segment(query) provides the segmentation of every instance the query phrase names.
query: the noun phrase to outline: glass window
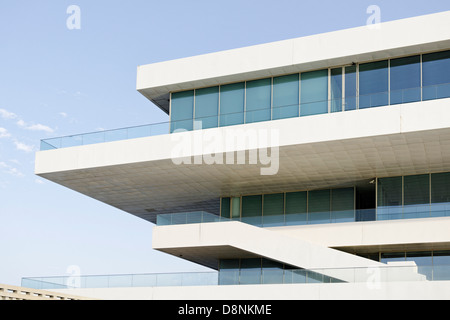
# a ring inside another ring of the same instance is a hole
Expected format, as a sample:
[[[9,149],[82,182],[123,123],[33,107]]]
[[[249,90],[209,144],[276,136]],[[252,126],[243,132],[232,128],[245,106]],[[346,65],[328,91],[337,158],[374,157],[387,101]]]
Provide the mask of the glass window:
[[[220,126],[226,126],[242,124],[244,123],[244,116],[245,94],[245,83],[241,82],[243,83],[238,83],[220,86]]]
[[[420,60],[420,56],[413,56],[404,58],[394,59],[390,61],[390,100],[390,104],[397,104],[413,102],[421,100],[421,79]]]
[[[450,51],[443,51],[445,52],[440,52],[423,55],[423,100],[437,99],[450,97]]]
[[[230,198],[222,198],[221,203],[221,212],[220,216],[226,218],[230,218],[231,200]]]
[[[267,78],[269,79],[264,79],[252,81],[247,82],[246,87],[246,115],[245,122],[250,123],[271,120],[271,84],[272,78]]]
[[[360,94],[359,101],[359,109],[389,105],[388,104],[388,60],[363,64],[359,65],[359,90]]]
[[[403,205],[402,198],[402,177],[393,177],[389,178],[378,178],[377,197],[377,210],[378,220],[385,220],[402,218],[402,214],[403,210],[402,205]]]
[[[280,119],[295,117],[299,117],[299,74],[290,75],[273,78],[273,103],[272,118],[273,120]]]
[[[292,193],[286,193],[285,216],[285,221],[286,225],[307,224],[307,192],[294,192]]]
[[[301,73],[301,99],[300,112],[301,116],[305,116],[312,115],[328,113],[328,70],[320,70],[311,72]]]
[[[275,226],[284,224],[284,192],[279,194],[268,194],[263,196],[263,222],[264,226]]]
[[[343,83],[342,68],[331,69],[331,112],[338,112],[342,111],[343,86],[342,85]]]
[[[240,284],[260,284],[261,282],[261,261],[260,257],[255,259],[242,259],[241,261],[240,278]]]
[[[345,68],[345,111],[357,110],[357,69],[356,65],[352,66],[349,66]]]
[[[242,221],[249,224],[257,225],[261,225],[262,215],[262,195],[256,195],[252,196],[242,196]]]
[[[193,120],[194,98],[194,90],[181,92],[172,93],[171,107],[170,113],[171,121],[171,132],[172,134],[175,130],[182,129],[189,131],[193,130]]]
[[[341,189],[333,189],[331,192],[331,202],[332,218],[333,222],[348,222],[355,221],[355,196],[354,198],[355,193],[354,188],[345,188]]]
[[[240,197],[235,197],[231,198],[231,215],[233,219],[239,219],[241,216],[240,199]]]
[[[312,191],[308,192],[308,205],[309,223],[330,223],[330,190],[319,190],[317,191]]]
[[[218,120],[219,98],[219,87],[213,87],[209,88],[199,89],[195,91],[195,129],[202,129],[213,128],[218,126]]]

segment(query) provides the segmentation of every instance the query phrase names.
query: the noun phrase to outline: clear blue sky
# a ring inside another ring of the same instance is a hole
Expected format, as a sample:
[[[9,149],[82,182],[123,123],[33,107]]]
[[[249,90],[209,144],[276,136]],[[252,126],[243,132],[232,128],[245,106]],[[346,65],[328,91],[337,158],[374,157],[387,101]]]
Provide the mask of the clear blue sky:
[[[65,275],[69,266],[78,266],[83,275],[197,271],[206,269],[152,250],[152,224],[38,177],[34,175],[34,156],[39,147],[40,139],[166,121],[168,117],[136,91],[136,66],[167,60],[354,27],[365,25],[369,16],[365,11],[373,3],[381,8],[381,22],[450,10],[450,2],[446,0],[410,1],[377,1],[355,0],[332,1],[256,0],[235,0],[221,1],[209,0],[173,1],[134,0],[130,1],[108,0],[1,0],[0,6],[0,283],[19,285],[22,277]],[[66,25],[68,5],[79,5],[81,12],[81,30],[69,30]]]

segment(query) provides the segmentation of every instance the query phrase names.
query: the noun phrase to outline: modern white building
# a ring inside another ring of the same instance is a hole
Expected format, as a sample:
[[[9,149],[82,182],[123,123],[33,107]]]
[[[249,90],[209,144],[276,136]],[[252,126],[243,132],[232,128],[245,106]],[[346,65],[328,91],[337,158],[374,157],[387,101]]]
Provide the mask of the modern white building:
[[[143,218],[143,223],[155,223],[152,245],[154,249],[209,267],[213,272],[189,274],[91,276],[69,281],[65,278],[26,278],[21,285],[104,299],[450,299],[450,11],[425,16],[249,47],[142,66],[137,69],[137,90],[170,116],[170,122],[45,140],[36,156],[36,175]]]

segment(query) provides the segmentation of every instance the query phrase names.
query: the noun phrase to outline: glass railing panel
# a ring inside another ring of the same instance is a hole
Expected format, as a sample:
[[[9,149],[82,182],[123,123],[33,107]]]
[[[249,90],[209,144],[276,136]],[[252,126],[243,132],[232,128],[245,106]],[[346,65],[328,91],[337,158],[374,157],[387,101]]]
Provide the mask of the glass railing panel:
[[[151,136],[151,126],[149,125],[142,125],[144,126],[132,127],[127,129],[127,135],[128,139],[133,139],[147,137]]]
[[[170,122],[170,133],[176,133],[180,132],[191,131],[193,130],[194,121],[193,119],[190,119],[186,120],[179,120]]]
[[[55,138],[53,139],[41,140],[40,149],[42,151],[51,150],[61,148],[61,138]]]
[[[162,226],[169,225],[207,223],[231,221],[238,221],[255,226],[262,227],[270,227],[317,224],[343,223],[373,221],[408,219],[414,219],[434,217],[445,217],[450,216],[450,203],[439,203],[435,204],[428,204],[404,206],[380,207],[377,209],[366,209],[335,211],[315,212],[294,214],[261,216],[243,217],[231,219],[225,218],[206,212],[193,212],[170,214],[162,214],[157,216],[157,225]]]
[[[181,274],[158,274],[157,277],[157,285],[158,287],[165,286],[182,286],[183,282],[183,275]]]
[[[359,109],[371,108],[376,107],[386,106],[390,103],[388,101],[389,96],[389,92],[379,92],[381,93],[377,93],[366,95],[360,95],[359,98]]]
[[[300,105],[298,104],[294,104],[290,105],[282,106],[277,106],[272,108],[272,120],[277,120],[281,119],[294,118],[299,116],[299,109]]]
[[[132,280],[133,287],[155,287],[157,284],[157,275],[155,274],[146,274],[142,275],[133,275]]]
[[[262,219],[262,226],[265,227],[272,227],[283,226],[286,224],[284,215],[269,215],[267,216],[263,216]]]
[[[191,212],[170,214],[165,214],[157,215],[157,222],[156,220],[158,226],[168,225],[187,224],[208,223],[224,221],[230,221],[230,219],[225,218],[206,212],[200,211],[195,212]]]
[[[433,266],[418,266],[417,268],[417,272],[422,275],[425,276],[427,281],[432,281],[433,279]]]
[[[416,282],[427,281],[450,281],[450,265],[446,264],[432,266],[428,265],[418,266],[414,265],[406,266],[392,266],[387,265],[359,268],[311,269],[312,270],[298,269],[273,269],[249,268],[238,270],[223,270],[216,272],[183,273],[169,274],[118,275],[104,276],[80,276],[80,285],[74,286],[65,285],[69,277],[57,277],[23,278],[21,286],[31,288],[45,290],[75,288],[96,288],[151,287],[192,286],[243,285],[268,284],[293,284],[336,283],[340,282],[373,284],[387,282],[410,281]]]
[[[345,279],[345,282],[361,282],[366,280],[368,276],[368,269],[366,268],[359,269],[347,268],[343,268],[341,269],[337,269],[329,271],[325,270],[321,271],[323,272],[328,276],[327,280],[334,283],[339,282],[343,282]]]
[[[207,116],[195,119],[193,127],[193,130],[200,130],[212,128],[217,128],[219,125],[218,120],[218,116],[216,115],[212,116]]]
[[[44,278],[36,278],[32,279],[24,278],[21,282],[21,286],[27,288],[35,289],[40,290],[44,289],[44,285],[45,283],[43,279]]]
[[[376,209],[357,209],[355,213],[355,221],[361,221],[359,222],[368,221],[376,221]]]
[[[240,274],[239,284],[243,285],[260,284],[261,284],[261,269],[241,269]]]
[[[323,274],[310,270],[306,270],[306,283],[322,283],[326,282],[327,277]]]
[[[186,213],[186,224],[195,224],[204,222],[202,220],[203,213],[201,212],[189,212],[191,213]]]
[[[346,210],[344,211],[331,211],[331,223],[335,223],[354,222],[355,220],[355,210]]]
[[[109,286],[109,278],[111,277],[104,275],[106,276],[88,276],[82,277],[81,286],[83,288],[108,288]]]
[[[338,98],[330,100],[330,113],[342,112],[343,110],[343,98]]]
[[[435,281],[449,281],[450,279],[450,265],[440,265],[436,266],[433,266],[432,273],[432,280]]]
[[[316,101],[318,102],[313,102],[301,103],[300,106],[300,116],[302,117],[328,113],[328,101]]]
[[[182,286],[207,286],[218,285],[218,279],[217,274],[213,273],[186,273],[182,275]]]
[[[307,271],[305,270],[297,270],[293,269],[291,270],[285,270],[284,281],[284,283],[289,283],[296,284],[303,283],[307,283]]]
[[[259,108],[255,110],[247,110],[245,113],[245,123],[253,123],[258,122],[267,121],[271,120],[271,111],[270,107],[268,108]]]
[[[448,98],[450,97],[450,84],[444,84],[437,86],[437,90],[436,97],[437,99]]]
[[[206,212],[202,212],[202,223],[211,223],[225,221],[230,221],[230,219],[229,219],[212,214]]]
[[[187,217],[188,213],[179,213],[171,215],[171,224],[175,225],[180,224],[187,224]]]
[[[345,98],[344,111],[350,111],[357,110],[358,101],[358,97],[354,96],[346,96]]]
[[[447,84],[441,84],[433,86],[429,86],[423,87],[423,100],[432,100],[436,99],[449,98],[450,96],[450,83],[445,83]]]
[[[220,127],[225,127],[230,126],[243,124],[244,122],[244,114],[243,112],[241,113],[225,113],[220,115]]]
[[[172,215],[166,214],[159,214],[161,215],[157,215],[157,220],[156,224],[159,226],[171,225],[172,223],[172,218],[171,220]]]
[[[447,203],[435,203],[430,206],[430,217],[446,217],[450,216],[450,203],[446,202]]]
[[[308,224],[324,224],[331,223],[331,218],[330,220],[331,215],[332,214],[328,211],[324,212],[309,212],[308,215]]]
[[[426,218],[430,217],[430,204],[425,204],[427,205],[407,205],[403,207],[403,218],[406,219]]]

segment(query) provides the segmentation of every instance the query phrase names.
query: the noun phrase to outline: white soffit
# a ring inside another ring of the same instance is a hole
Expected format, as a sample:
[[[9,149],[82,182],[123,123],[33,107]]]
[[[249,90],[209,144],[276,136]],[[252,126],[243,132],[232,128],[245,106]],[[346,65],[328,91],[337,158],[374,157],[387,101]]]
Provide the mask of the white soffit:
[[[375,28],[370,28],[366,26],[316,35],[225,51],[163,62],[139,66],[137,72],[137,90],[161,108],[168,113],[168,101],[170,92],[185,90],[293,73],[302,72],[337,66],[442,50],[450,49],[450,11],[384,23]]]

